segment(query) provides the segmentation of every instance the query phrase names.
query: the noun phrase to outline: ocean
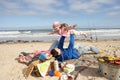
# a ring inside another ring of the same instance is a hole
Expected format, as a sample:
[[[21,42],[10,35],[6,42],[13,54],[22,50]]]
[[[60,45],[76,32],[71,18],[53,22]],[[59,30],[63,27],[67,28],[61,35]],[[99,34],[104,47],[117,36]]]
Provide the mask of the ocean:
[[[51,35],[48,34],[53,30],[51,29],[39,29],[37,30],[0,30],[0,42],[6,42],[11,41],[9,42],[13,41],[11,42],[26,41],[30,41],[28,42],[33,41],[51,41],[55,40],[59,38],[59,35],[55,34]],[[120,28],[114,28],[116,29],[112,28],[114,29],[111,28],[107,29],[109,28],[95,29],[96,28],[92,29],[83,28],[81,29],[77,29],[75,30],[86,32],[89,36],[87,38],[81,35],[80,36],[76,36],[75,39],[78,40],[120,40]],[[69,40],[69,38],[66,39]]]

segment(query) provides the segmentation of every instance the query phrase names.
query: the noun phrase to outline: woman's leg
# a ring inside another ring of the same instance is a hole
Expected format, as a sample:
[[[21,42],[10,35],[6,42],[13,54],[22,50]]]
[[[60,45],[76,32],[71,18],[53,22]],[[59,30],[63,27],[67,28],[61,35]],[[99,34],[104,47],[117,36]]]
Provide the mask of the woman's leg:
[[[99,49],[96,47],[92,45],[88,45],[90,46],[86,46],[85,49],[89,51],[91,51],[95,53],[100,53],[100,49]]]
[[[99,53],[100,51],[100,49],[96,48],[96,47],[91,45],[87,46],[84,46],[78,45],[74,47],[76,48],[78,52],[78,56],[81,56],[89,51],[91,51],[95,53]]]
[[[78,44],[74,46],[76,47],[74,48],[78,51],[78,55],[79,57],[83,55],[86,51],[84,50],[84,46],[83,46],[79,44]]]

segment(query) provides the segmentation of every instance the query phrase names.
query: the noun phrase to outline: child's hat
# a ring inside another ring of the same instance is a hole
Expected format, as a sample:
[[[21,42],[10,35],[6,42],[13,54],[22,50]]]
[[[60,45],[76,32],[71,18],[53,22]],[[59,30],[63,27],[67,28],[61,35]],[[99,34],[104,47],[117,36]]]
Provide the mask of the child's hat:
[[[56,21],[53,23],[53,27],[59,27],[60,23],[61,22]]]

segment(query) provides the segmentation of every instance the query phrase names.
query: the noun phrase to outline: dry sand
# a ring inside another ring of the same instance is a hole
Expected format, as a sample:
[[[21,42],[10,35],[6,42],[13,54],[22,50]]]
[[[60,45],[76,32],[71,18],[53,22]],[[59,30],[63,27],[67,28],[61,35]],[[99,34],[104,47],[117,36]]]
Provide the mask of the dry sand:
[[[18,56],[20,52],[33,52],[37,50],[47,50],[49,47],[51,43],[52,42],[30,42],[24,43],[20,42],[18,43],[1,43],[0,46],[0,80],[25,80],[23,73],[24,68],[28,68],[27,67],[25,64],[18,63],[18,61],[16,59]],[[93,55],[95,56],[100,56],[113,55],[118,55],[116,56],[120,57],[120,40],[111,40],[109,41],[96,41],[98,42],[94,41],[93,42],[89,41],[77,41],[75,42],[76,44],[79,43],[82,45],[86,46],[87,45],[93,45],[99,48],[101,48],[105,50],[106,51],[102,54]],[[79,74],[77,78],[77,80],[108,80],[105,77],[101,76],[98,72],[98,64],[94,65],[91,65],[87,68],[85,69],[81,72]],[[28,79],[29,80],[58,80],[58,77],[50,77],[48,76],[44,78],[39,77],[35,77],[30,75]],[[69,42],[66,42],[66,46],[68,43]],[[91,54],[92,55],[88,55],[90,56],[94,56]]]

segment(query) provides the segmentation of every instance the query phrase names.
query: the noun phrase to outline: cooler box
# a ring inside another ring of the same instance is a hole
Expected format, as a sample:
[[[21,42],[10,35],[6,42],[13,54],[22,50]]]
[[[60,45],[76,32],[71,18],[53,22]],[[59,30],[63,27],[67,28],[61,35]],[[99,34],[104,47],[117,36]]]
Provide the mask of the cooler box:
[[[109,80],[120,80],[120,65],[112,64],[104,62],[99,62],[98,60],[99,66],[99,70],[100,74],[107,78]]]

